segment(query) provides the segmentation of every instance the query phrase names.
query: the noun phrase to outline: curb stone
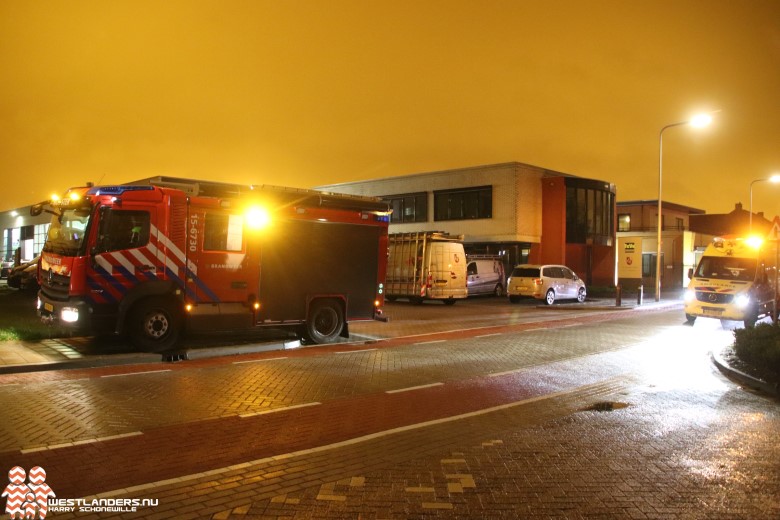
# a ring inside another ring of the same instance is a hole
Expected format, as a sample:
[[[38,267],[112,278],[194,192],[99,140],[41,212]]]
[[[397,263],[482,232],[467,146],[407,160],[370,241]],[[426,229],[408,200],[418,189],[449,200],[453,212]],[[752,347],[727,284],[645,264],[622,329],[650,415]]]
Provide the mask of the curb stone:
[[[716,367],[727,377],[743,385],[775,397],[780,397],[780,389],[777,384],[772,384],[744,373],[730,366],[722,356],[720,352],[711,351],[710,354],[712,360]]]

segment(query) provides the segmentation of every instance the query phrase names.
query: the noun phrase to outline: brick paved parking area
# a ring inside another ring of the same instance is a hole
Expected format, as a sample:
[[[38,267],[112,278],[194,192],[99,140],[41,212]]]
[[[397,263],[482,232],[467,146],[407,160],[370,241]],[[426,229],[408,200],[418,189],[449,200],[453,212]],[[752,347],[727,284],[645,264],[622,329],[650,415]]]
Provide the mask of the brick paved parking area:
[[[0,467],[42,465],[59,498],[157,499],[155,506],[139,506],[136,512],[50,512],[50,518],[350,518],[355,519],[460,518],[780,518],[780,409],[777,401],[742,390],[713,369],[707,353],[731,340],[731,334],[706,322],[683,327],[679,310],[614,314],[608,319],[562,320],[551,327],[526,326],[353,346],[351,351],[328,349],[299,351],[281,360],[271,356],[174,365],[170,371],[106,378],[95,372],[0,379],[0,404],[11,419],[0,425]],[[112,481],[134,457],[143,463],[144,473]],[[43,421],[23,412],[23,403],[29,398]]]

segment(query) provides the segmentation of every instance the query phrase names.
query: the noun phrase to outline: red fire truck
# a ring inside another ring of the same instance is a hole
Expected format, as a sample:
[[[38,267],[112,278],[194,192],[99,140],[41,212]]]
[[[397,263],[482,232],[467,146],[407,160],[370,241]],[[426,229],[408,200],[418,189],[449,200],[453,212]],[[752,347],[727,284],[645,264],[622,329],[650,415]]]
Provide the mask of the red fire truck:
[[[377,199],[269,186],[248,186],[159,177],[142,184],[72,188],[64,197],[32,206],[34,216],[48,210],[53,216],[39,266],[38,312],[43,320],[58,323],[87,334],[115,333],[127,335],[140,349],[163,351],[176,345],[185,331],[242,329],[261,326],[293,326],[300,337],[314,343],[332,342],[340,336],[348,337],[348,321],[382,319],[388,242],[388,207]]]

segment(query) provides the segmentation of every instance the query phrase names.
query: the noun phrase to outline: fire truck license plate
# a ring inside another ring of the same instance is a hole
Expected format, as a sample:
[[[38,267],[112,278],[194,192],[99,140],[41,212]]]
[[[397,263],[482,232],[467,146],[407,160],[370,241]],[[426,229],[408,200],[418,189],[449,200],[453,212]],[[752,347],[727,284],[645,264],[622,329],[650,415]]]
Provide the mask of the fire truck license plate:
[[[44,309],[49,312],[53,312],[54,308],[52,304],[48,303],[44,303]]]

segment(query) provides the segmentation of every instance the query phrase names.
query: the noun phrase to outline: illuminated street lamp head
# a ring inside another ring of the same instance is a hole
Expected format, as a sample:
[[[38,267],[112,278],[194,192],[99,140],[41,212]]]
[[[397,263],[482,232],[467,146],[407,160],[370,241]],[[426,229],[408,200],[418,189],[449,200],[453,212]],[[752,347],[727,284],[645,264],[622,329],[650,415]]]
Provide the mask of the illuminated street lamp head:
[[[768,178],[769,182],[776,183],[780,182],[780,174],[774,174]]]
[[[712,121],[712,116],[708,114],[698,114],[692,118],[689,122],[690,125],[697,128],[707,127]]]

